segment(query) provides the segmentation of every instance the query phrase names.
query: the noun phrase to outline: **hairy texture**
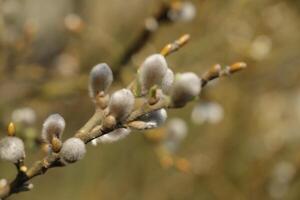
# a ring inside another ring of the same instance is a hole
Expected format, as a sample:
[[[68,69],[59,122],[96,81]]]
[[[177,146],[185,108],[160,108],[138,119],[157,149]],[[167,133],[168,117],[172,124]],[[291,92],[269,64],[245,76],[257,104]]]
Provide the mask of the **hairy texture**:
[[[146,59],[142,65],[139,72],[139,77],[140,83],[142,87],[143,92],[147,92],[152,86],[156,85],[160,86],[165,75],[167,73],[168,67],[165,57],[159,54],[155,54],[146,58]]]
[[[65,126],[65,121],[63,117],[61,115],[57,114],[53,114],[49,116],[44,122],[42,130],[42,139],[50,143],[53,137],[56,137],[60,139],[64,130]]]
[[[112,143],[120,140],[123,139],[130,134],[131,130],[128,128],[119,128],[109,133],[98,138],[93,140],[92,143],[94,145],[96,145],[100,143]]]
[[[163,78],[161,87],[163,92],[163,93],[168,94],[170,93],[172,86],[172,85],[174,81],[174,74],[172,70],[170,69],[168,69],[164,77]]]
[[[15,163],[16,163],[20,160],[24,160],[23,159],[25,156],[24,144],[22,140],[16,137],[6,137],[0,140],[0,157],[2,160],[9,161]]]
[[[113,75],[111,70],[109,66],[105,63],[101,63],[93,67],[93,68],[90,73],[89,92],[89,93],[91,97],[95,97],[99,92],[106,92],[108,88],[109,88],[113,81]]]
[[[127,89],[122,89],[113,93],[110,100],[109,105],[109,113],[116,118],[117,121],[121,121],[127,118],[132,111],[133,109],[135,100],[133,95],[131,91]]]
[[[164,124],[167,118],[167,111],[164,109],[160,109],[155,111],[154,111],[146,114],[139,118],[138,120],[140,120],[148,123],[152,123],[154,125],[152,126],[158,127]]]
[[[173,105],[177,107],[181,107],[183,106],[197,96],[198,96],[201,90],[201,80],[195,73],[189,72],[186,73],[178,74],[175,79],[171,93],[171,97]]]
[[[81,159],[85,156],[86,152],[86,148],[84,143],[81,139],[72,137],[74,138],[70,138],[64,142],[62,148],[60,152],[62,159],[68,163],[73,163]]]

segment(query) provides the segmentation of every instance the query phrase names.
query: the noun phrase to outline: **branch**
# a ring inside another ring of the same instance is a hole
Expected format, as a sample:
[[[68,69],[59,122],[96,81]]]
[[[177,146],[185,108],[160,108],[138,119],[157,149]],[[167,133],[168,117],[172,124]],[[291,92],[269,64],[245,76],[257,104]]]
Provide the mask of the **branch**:
[[[143,28],[132,44],[130,44],[124,52],[123,54],[117,62],[115,66],[116,67],[113,67],[115,76],[118,77],[121,68],[129,63],[133,55],[134,55],[142,49],[148,42],[153,36],[154,34],[161,25],[171,23],[172,21],[168,16],[168,14],[173,7],[171,3],[165,4],[167,3],[162,3],[157,13],[145,20],[150,20],[154,23],[155,23],[156,28],[149,28],[145,22],[145,24]]]
[[[221,66],[222,65],[217,64],[213,66],[206,72],[204,74],[202,77],[202,87],[204,87],[208,84],[207,83],[213,80],[221,77],[228,76],[235,73],[240,71],[246,68],[247,66],[247,64],[243,62],[238,62],[226,67],[223,70]]]
[[[142,102],[143,102],[141,106],[133,111],[126,119],[117,123],[115,118],[109,114],[107,106],[108,106],[108,95],[104,95],[104,93],[97,93],[95,97],[93,98],[96,108],[95,114],[87,121],[85,125],[74,134],[74,137],[81,139],[86,145],[93,140],[111,132],[119,128],[125,127],[125,128],[129,127],[137,120],[144,115],[163,108],[168,109],[177,108],[172,105],[169,97],[158,91],[161,89],[154,88],[155,91],[147,98],[141,98]],[[15,179],[9,184],[7,184],[3,187],[0,186],[0,199],[3,200],[13,194],[25,191],[32,189],[32,184],[28,182],[35,177],[46,173],[51,168],[67,166],[61,157],[59,151],[52,152],[42,159],[34,163],[28,170],[22,161],[17,163],[16,166],[18,172]],[[206,86],[208,82],[218,78],[232,74],[246,68],[246,64],[241,62],[223,68],[219,65],[215,65],[202,76],[202,81],[201,86],[202,88]],[[174,42],[167,45],[161,52],[161,54],[166,56],[176,51],[185,44],[186,44],[189,39],[189,35],[185,35]],[[8,132],[13,136],[15,131],[10,125]]]

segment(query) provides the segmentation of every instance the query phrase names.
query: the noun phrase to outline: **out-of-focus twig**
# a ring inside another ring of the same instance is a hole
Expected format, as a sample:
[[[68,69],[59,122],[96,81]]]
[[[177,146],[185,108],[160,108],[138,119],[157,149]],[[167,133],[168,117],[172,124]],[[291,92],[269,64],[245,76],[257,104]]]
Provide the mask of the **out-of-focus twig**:
[[[167,24],[173,21],[167,16],[171,8],[172,10],[171,2],[170,4],[162,3],[158,11],[151,17],[149,19],[155,23],[157,27],[153,29],[149,28],[146,24],[146,22],[144,26],[134,41],[126,48],[124,52],[120,58],[116,63],[115,67],[113,67],[114,72],[115,76],[118,76],[120,72],[120,68],[121,68],[127,64],[128,64],[133,55],[135,54],[143,48],[151,38],[157,30],[158,26],[159,27],[164,24]]]

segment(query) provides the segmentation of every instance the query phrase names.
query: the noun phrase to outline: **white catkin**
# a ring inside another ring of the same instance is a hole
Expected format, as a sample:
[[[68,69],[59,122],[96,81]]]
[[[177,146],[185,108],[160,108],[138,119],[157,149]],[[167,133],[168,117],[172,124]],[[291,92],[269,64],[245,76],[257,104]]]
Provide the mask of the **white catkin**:
[[[134,105],[135,100],[133,95],[131,91],[127,89],[122,89],[113,93],[110,99],[109,104],[109,113],[115,117],[118,121],[121,121],[127,118],[130,113],[132,112]]]
[[[164,124],[167,118],[167,111],[164,109],[159,109],[159,110],[148,113],[139,118],[139,120],[149,123],[151,123],[154,125],[152,126],[158,127]]]
[[[175,81],[173,85],[171,93],[171,97],[172,101],[175,106],[183,106],[197,96],[198,96],[201,90],[201,81],[199,77],[194,73],[190,72],[179,74],[175,77]]]
[[[113,74],[109,66],[105,63],[101,63],[93,67],[93,68],[90,73],[89,89],[89,93],[91,97],[95,97],[99,92],[106,92],[108,88],[109,88],[113,81]]]
[[[0,157],[2,160],[9,161],[15,163],[16,163],[20,160],[24,159],[25,157],[25,152],[24,145],[23,141],[19,138],[15,137],[6,137],[0,140]]]
[[[129,128],[119,128],[115,130],[102,136],[98,138],[93,141],[93,144],[96,145],[100,143],[112,143],[120,140],[123,139],[129,135],[131,131]]]
[[[68,163],[73,163],[77,161],[82,159],[85,155],[86,153],[86,149],[85,144],[81,139],[77,138],[70,138],[64,142],[61,149],[60,154],[64,161],[65,161]]]
[[[139,79],[143,92],[147,92],[152,86],[156,85],[160,86],[165,75],[167,73],[168,67],[165,57],[159,54],[155,54],[146,58],[139,70]]]
[[[42,130],[42,138],[44,141],[51,142],[51,140],[54,136],[60,139],[64,130],[65,126],[65,121],[63,117],[61,115],[57,114],[53,114],[49,116],[44,122]]]
[[[168,94],[170,93],[172,86],[172,85],[174,81],[174,74],[172,70],[170,69],[168,69],[167,72],[164,77],[162,81],[162,85],[161,86],[163,93]]]

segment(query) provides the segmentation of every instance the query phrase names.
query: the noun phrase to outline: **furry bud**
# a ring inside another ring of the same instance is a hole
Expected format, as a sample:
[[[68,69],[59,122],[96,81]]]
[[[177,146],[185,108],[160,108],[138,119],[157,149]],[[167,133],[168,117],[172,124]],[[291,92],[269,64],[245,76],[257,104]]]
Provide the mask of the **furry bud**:
[[[178,74],[175,79],[171,93],[171,97],[173,105],[173,106],[177,107],[181,107],[183,106],[197,96],[198,96],[201,90],[201,80],[196,74],[189,72],[188,73]]]
[[[161,86],[163,93],[168,94],[170,93],[172,86],[172,85],[174,81],[174,74],[172,70],[170,69],[168,69],[167,72],[164,77],[162,81],[162,85]]]
[[[73,163],[81,159],[85,156],[86,150],[85,144],[81,139],[73,137],[74,138],[70,138],[63,143],[62,148],[60,152],[62,159],[68,163]]]
[[[49,142],[47,143],[51,143],[53,137],[58,137],[56,138],[60,139],[64,130],[65,126],[65,121],[63,117],[61,115],[57,114],[53,114],[49,116],[44,122],[42,130],[42,138],[43,140]]]
[[[23,160],[25,157],[25,152],[24,145],[23,141],[19,138],[15,137],[6,137],[0,140],[0,157],[2,160],[9,161],[15,163],[16,163],[20,160]]]
[[[139,120],[149,123],[151,123],[155,124],[155,127],[158,127],[162,125],[166,121],[167,117],[167,113],[165,109],[160,109],[155,111],[154,111],[146,114],[139,118]]]
[[[164,77],[167,72],[168,68],[167,63],[164,56],[163,56],[159,54],[155,54],[146,58],[146,59],[142,65],[139,72],[139,80],[141,84],[143,92],[147,92],[152,86],[156,85],[160,86]]]
[[[99,92],[107,92],[105,91],[109,88],[113,81],[113,75],[111,70],[109,66],[105,63],[102,63],[95,66],[94,66],[90,73],[89,92],[91,97],[95,97]]]
[[[131,91],[127,89],[122,89],[113,93],[110,100],[108,108],[109,108],[109,113],[116,118],[117,121],[121,121],[127,118],[132,111],[134,106],[134,102],[135,100],[133,95]]]
[[[100,143],[112,143],[120,140],[123,139],[130,134],[131,130],[128,128],[119,128],[115,130],[102,136],[98,138],[93,140],[92,144],[96,145]]]

